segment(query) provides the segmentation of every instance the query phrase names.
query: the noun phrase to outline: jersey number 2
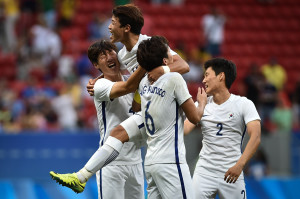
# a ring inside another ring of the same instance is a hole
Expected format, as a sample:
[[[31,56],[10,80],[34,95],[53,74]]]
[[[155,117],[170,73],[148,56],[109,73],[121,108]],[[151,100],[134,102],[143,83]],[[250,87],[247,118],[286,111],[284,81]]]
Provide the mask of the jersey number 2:
[[[219,132],[221,132],[223,127],[222,128],[222,123],[218,123],[217,126],[218,128],[219,126],[219,131],[215,134],[218,136],[222,136],[223,134]]]
[[[145,121],[146,127],[149,133],[152,135],[155,133],[155,129],[154,122],[152,117],[148,112],[151,101],[150,100],[147,104],[145,112]],[[148,124],[149,122],[151,126],[151,130]]]

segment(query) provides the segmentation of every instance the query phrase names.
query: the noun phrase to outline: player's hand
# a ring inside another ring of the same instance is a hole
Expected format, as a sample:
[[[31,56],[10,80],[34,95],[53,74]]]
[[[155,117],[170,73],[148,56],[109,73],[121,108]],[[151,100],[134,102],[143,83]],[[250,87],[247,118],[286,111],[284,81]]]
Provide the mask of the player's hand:
[[[151,84],[153,84],[158,78],[164,74],[164,71],[161,65],[160,67],[158,67],[154,69],[149,72],[148,73],[148,79]]]
[[[87,90],[90,95],[90,96],[94,96],[94,86],[97,80],[104,77],[105,76],[101,75],[100,76],[94,79],[90,79],[86,87],[87,87]]]
[[[199,87],[198,89],[197,98],[198,103],[202,105],[206,105],[207,103],[207,95],[204,88],[203,87]]]
[[[225,173],[224,180],[228,183],[235,183],[240,175],[243,169],[243,167],[241,165],[237,164],[236,163],[233,167],[229,168],[227,172]]]

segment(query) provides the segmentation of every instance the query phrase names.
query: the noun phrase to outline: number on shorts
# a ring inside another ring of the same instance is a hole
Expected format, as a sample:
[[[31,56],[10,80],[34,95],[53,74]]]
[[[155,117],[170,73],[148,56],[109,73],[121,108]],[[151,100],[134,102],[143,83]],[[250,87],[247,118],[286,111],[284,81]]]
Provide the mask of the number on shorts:
[[[222,123],[218,123],[217,126],[218,128],[219,126],[219,131],[215,134],[218,136],[222,136],[224,134],[220,133],[222,129]]]
[[[243,199],[245,199],[245,190],[243,190],[242,189],[241,194],[243,194]]]
[[[130,113],[135,114],[135,113],[132,108],[133,107],[130,107],[129,112]]]
[[[145,112],[145,121],[146,127],[149,133],[152,135],[154,134],[155,130],[154,122],[152,117],[148,112],[148,110],[151,102],[150,100],[147,104],[147,106]],[[149,119],[150,120],[151,128],[151,130],[148,124]]]

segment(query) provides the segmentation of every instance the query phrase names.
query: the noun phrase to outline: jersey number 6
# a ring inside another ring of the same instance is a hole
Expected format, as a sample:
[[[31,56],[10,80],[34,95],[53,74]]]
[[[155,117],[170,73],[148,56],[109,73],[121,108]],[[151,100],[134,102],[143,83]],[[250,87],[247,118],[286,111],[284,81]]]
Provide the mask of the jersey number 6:
[[[149,133],[152,135],[155,133],[155,129],[154,122],[152,117],[148,112],[151,101],[150,100],[147,104],[147,106],[145,112],[145,121],[146,127]],[[148,124],[149,122],[151,126],[151,130]],[[151,120],[150,121],[150,122],[147,121]]]

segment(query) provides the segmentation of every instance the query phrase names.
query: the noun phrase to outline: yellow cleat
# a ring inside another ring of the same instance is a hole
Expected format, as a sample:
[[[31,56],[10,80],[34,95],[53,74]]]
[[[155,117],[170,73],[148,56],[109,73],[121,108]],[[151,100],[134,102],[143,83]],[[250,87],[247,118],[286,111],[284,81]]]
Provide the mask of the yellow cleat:
[[[77,173],[59,174],[52,171],[50,171],[50,175],[52,178],[54,180],[63,186],[65,186],[73,190],[74,192],[79,193],[83,192],[85,187],[86,183],[81,183],[78,178],[76,174]]]

